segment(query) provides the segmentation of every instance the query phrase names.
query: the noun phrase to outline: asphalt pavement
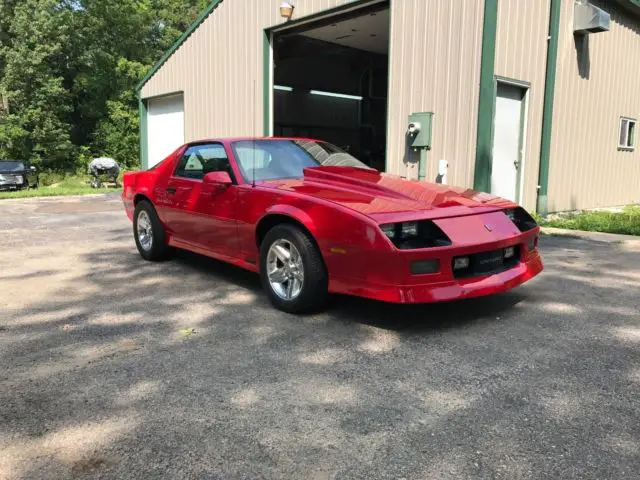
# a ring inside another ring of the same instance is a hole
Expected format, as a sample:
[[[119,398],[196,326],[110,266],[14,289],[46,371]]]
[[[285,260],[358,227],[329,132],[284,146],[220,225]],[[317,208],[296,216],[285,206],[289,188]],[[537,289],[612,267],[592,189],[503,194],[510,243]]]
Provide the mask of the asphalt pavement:
[[[116,194],[80,198],[0,201],[0,478],[5,479],[208,479],[432,479],[487,478],[637,479],[640,464],[640,246],[544,236],[540,245],[547,270],[530,283],[500,296],[447,304],[401,307],[346,297],[334,298],[328,312],[301,318],[279,312],[270,307],[255,275],[184,251],[165,263],[145,263],[136,252],[131,227]]]

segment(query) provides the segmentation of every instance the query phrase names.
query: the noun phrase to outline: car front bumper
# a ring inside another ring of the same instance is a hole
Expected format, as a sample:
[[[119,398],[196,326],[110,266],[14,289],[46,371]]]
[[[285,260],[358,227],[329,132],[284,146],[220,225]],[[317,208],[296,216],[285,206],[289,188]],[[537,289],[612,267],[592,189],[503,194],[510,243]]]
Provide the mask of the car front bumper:
[[[23,184],[10,184],[6,183],[4,184],[0,183],[0,191],[10,191],[21,190],[27,186]]]
[[[21,174],[6,174],[0,174],[0,190],[18,190],[24,188],[27,184],[25,177]]]
[[[469,278],[448,280],[448,281],[400,285],[387,285],[364,282],[356,282],[344,279],[332,279],[330,287],[331,292],[363,297],[386,302],[403,304],[428,303],[465,299],[496,294],[508,291],[526,282],[542,272],[543,268],[542,260],[536,250],[535,254],[530,254],[528,260],[520,262],[510,269],[497,273]]]
[[[468,241],[466,245],[457,244],[450,247],[418,250],[397,250],[393,252],[364,252],[363,259],[357,267],[349,270],[354,273],[359,272],[357,276],[336,275],[337,268],[329,268],[330,274],[329,288],[331,292],[359,296],[394,303],[428,303],[478,297],[504,292],[524,283],[536,276],[544,269],[537,245],[540,229],[536,228],[516,235],[495,234],[496,239],[489,242],[478,242]],[[505,256],[501,264],[484,269],[464,271],[456,270],[455,259],[465,256],[481,259],[486,255],[505,251],[512,248],[519,254],[514,258]],[[413,264],[425,261],[437,261],[439,266],[434,273],[415,274],[412,269]],[[329,256],[330,266],[338,264]]]

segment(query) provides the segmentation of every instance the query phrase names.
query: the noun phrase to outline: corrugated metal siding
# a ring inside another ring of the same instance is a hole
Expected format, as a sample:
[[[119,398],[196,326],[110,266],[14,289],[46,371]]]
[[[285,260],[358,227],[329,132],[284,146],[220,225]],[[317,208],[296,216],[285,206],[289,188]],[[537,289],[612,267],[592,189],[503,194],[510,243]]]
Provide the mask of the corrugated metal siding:
[[[284,23],[279,13],[280,0],[223,0],[213,12],[143,87],[141,93],[142,99],[184,90],[185,106],[185,142],[203,138],[263,134],[262,118],[263,66],[262,62],[264,29]],[[299,18],[352,2],[348,0],[296,0],[294,18]]]
[[[453,1],[449,0],[392,0],[391,25],[388,144],[387,170],[416,179],[418,175],[418,155],[408,159],[405,144],[408,115],[414,112],[434,111],[432,150],[428,152],[427,165],[427,180],[434,181],[437,175],[438,161],[443,158],[449,162],[448,183],[464,186],[472,186],[474,173],[480,62],[484,0]]]
[[[521,201],[524,207],[533,210],[536,205],[539,161],[545,82],[548,25],[550,2],[546,0],[510,0],[498,2],[498,20],[496,44],[495,75],[530,83],[527,111],[522,178]]]
[[[433,148],[428,157],[427,179],[432,180],[436,177],[438,159],[446,159],[450,162],[449,183],[472,186],[474,161],[482,24],[483,0],[452,2],[448,0],[393,0],[391,20],[390,83],[388,171],[417,178],[417,163],[406,161],[405,136],[408,115],[415,111],[435,111]],[[185,91],[185,141],[206,137],[262,134],[262,69],[263,29],[283,23],[279,13],[280,0],[224,0],[212,14],[149,81],[142,89],[142,97],[147,98],[177,91]],[[294,19],[351,3],[344,0],[297,0]]]
[[[618,150],[619,120],[622,115],[640,119],[640,89],[637,82],[640,77],[640,21],[608,2],[592,0],[592,2],[610,13],[612,17],[610,32],[588,35],[588,52],[578,56],[579,47],[573,37],[573,1],[567,0],[562,5],[560,39],[550,165],[549,196],[549,211],[558,211],[619,205],[640,201],[640,145],[636,142],[636,151],[628,152]],[[579,57],[583,63],[579,67]]]

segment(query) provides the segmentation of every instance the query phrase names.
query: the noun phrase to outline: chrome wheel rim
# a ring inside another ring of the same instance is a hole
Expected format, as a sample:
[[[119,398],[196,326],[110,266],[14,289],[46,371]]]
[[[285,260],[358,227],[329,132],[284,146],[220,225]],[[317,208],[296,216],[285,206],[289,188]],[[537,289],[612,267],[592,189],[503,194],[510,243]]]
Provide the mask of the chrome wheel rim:
[[[142,209],[138,215],[137,222],[137,232],[138,240],[140,245],[143,250],[148,251],[152,249],[153,243],[153,237],[152,226],[150,218],[147,212]]]
[[[290,241],[284,239],[280,239],[272,243],[267,254],[267,276],[271,287],[278,297],[288,301],[293,300],[299,296],[302,290],[304,283],[304,268],[301,255],[298,250]]]

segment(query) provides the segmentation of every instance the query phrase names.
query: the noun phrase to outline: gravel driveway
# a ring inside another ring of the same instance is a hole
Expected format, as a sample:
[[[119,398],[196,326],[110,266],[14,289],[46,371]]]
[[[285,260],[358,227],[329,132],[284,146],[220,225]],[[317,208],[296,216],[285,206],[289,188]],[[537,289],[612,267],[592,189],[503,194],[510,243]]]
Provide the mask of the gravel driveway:
[[[156,265],[142,261],[135,249],[129,223],[116,196],[0,202],[0,479],[127,478],[297,479],[556,478],[638,478],[640,464],[640,248],[545,236],[541,243],[547,271],[525,286],[498,297],[431,306],[398,307],[350,298],[335,298],[329,312],[300,318],[275,311],[268,304],[256,276],[202,257],[181,252],[171,261]]]

